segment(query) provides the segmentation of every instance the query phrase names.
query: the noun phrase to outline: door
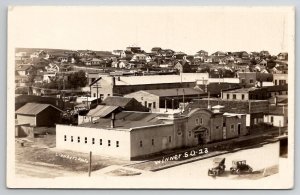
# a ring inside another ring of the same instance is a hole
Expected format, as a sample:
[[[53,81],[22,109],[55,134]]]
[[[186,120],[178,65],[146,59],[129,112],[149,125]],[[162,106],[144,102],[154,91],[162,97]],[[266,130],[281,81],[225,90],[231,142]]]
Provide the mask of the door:
[[[238,124],[238,135],[242,134],[241,133],[241,124]]]

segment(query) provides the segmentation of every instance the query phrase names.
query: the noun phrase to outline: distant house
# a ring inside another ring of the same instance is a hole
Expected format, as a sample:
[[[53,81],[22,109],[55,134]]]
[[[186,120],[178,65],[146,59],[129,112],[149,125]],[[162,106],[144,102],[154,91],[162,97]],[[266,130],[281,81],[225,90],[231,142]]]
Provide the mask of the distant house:
[[[224,57],[225,55],[225,53],[220,51],[218,51],[212,54],[211,55],[211,56],[215,56]]]
[[[45,51],[41,50],[37,51],[31,54],[30,57],[31,59],[36,58],[43,58],[48,59],[49,57],[49,56]]]
[[[283,53],[279,53],[277,56],[277,59],[280,60],[287,61],[288,59],[288,53],[284,52],[281,52]]]
[[[59,72],[60,71],[60,67],[58,65],[50,63],[49,65],[45,67],[46,71],[49,72]]]
[[[31,71],[32,73],[33,67],[32,65],[19,65],[16,67],[16,71],[17,75],[22,76],[26,76],[30,74]]]
[[[190,72],[191,69],[189,63],[187,61],[183,60],[184,61],[179,61],[175,64],[174,69],[175,69],[182,73]]]
[[[126,50],[122,52],[121,57],[123,59],[128,59],[129,60],[133,57],[134,53],[131,51]]]
[[[120,57],[121,57],[121,55],[123,51],[124,50],[114,50],[113,49],[112,54],[117,56]]]
[[[176,52],[173,54],[173,58],[179,60],[185,59],[184,58],[184,56],[188,55],[183,52]]]
[[[161,52],[162,50],[162,48],[158,47],[153,47],[151,50],[151,52],[157,54]]]
[[[140,53],[138,54],[134,54],[132,57],[131,61],[138,62],[146,62],[146,57],[148,57],[144,54]]]
[[[264,50],[260,52],[259,55],[265,57],[270,56],[270,53],[267,51]]]
[[[267,66],[267,61],[264,59],[261,60],[257,63],[262,66]]]
[[[24,106],[20,108],[15,112],[17,121],[18,121],[18,124],[31,124],[29,125],[35,127],[44,126],[53,126],[60,121],[62,110],[61,110],[54,106],[50,104],[29,103],[28,103],[24,105]]]
[[[142,53],[141,47],[133,46],[128,46],[130,47],[126,47],[126,51],[129,51],[134,54],[137,53]]]

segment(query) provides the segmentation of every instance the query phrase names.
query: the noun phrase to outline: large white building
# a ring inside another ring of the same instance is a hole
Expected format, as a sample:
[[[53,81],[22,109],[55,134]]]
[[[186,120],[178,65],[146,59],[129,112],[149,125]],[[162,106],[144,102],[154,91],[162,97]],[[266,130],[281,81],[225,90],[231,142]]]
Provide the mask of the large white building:
[[[246,127],[246,116],[241,114],[230,114],[204,109],[195,109],[184,115],[125,111],[112,114],[88,123],[85,123],[78,126],[56,125],[56,148],[87,152],[91,151],[96,154],[111,156],[131,160],[140,157],[144,157],[170,149],[195,146],[199,144],[233,138],[248,134]]]

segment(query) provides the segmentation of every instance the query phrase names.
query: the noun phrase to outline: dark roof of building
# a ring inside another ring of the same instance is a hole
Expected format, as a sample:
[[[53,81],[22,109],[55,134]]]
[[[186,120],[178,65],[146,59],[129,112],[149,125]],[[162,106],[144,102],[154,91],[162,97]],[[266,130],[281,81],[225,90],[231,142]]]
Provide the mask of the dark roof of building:
[[[165,114],[154,113],[140,112],[123,111],[116,114],[114,124],[115,124],[115,128],[124,129],[128,129],[136,127],[148,126],[153,125],[157,125],[164,124],[164,122],[158,118],[161,116],[165,116]],[[93,128],[111,128],[111,119],[109,118],[101,118],[93,122],[85,123],[84,123],[78,126]]]
[[[102,103],[109,106],[117,106],[124,107],[128,105],[131,101],[133,98],[124,97],[116,96],[111,96],[109,97],[108,97],[105,99],[104,100]]]
[[[205,94],[205,92],[204,91],[200,89],[188,88],[177,88],[172,89],[166,89],[148,90],[142,90],[148,93],[162,97],[175,96],[182,96],[183,94],[186,95],[192,95]]]
[[[107,116],[118,109],[120,107],[118,106],[111,106],[99,105],[95,108],[90,110],[87,114],[87,116],[98,117],[105,117]]]
[[[32,115],[36,115],[38,114],[50,106],[61,112],[63,111],[58,108],[50,104],[46,104],[32,103],[28,103],[26,104],[22,107],[18,109],[15,113],[17,114]]]
[[[288,89],[288,85],[276,85],[272,86],[267,86],[262,88],[266,88],[268,92],[272,92],[283,91],[287,91]]]
[[[287,116],[288,114],[288,106],[270,106],[269,109],[269,115],[282,115]]]

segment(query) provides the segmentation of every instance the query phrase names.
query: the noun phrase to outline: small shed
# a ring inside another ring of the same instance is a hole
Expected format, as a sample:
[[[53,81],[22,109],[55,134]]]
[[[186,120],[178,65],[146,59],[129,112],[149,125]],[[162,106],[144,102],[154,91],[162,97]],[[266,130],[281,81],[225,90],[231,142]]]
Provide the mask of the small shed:
[[[63,111],[56,107],[50,104],[29,103],[27,103],[22,107],[20,108],[15,112],[18,123],[22,123],[31,124],[29,125],[34,127],[45,126],[49,126],[47,127],[53,126],[60,121],[61,117],[61,115]]]

